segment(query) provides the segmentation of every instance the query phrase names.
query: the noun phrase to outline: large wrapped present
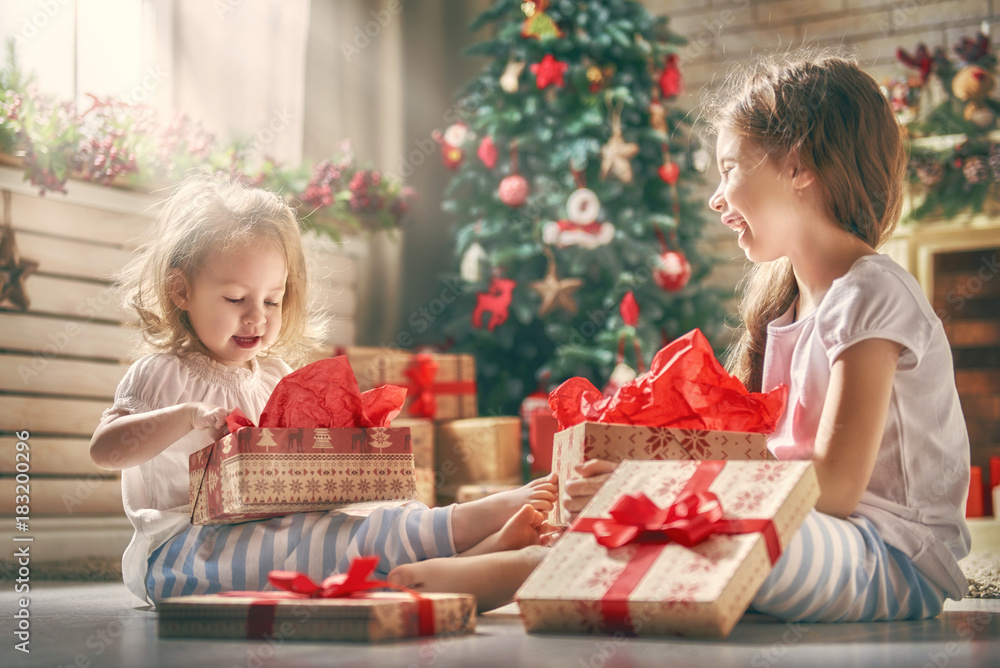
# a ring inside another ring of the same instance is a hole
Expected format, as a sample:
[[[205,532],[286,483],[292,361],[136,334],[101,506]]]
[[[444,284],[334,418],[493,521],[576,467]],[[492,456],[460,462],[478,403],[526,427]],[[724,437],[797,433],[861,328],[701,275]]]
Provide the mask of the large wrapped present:
[[[268,579],[279,591],[257,592],[236,592],[168,598],[158,605],[158,634],[166,638],[221,638],[285,640],[317,640],[373,642],[422,636],[465,634],[475,630],[476,597],[465,594],[417,594],[408,590],[383,593],[370,590],[389,587],[389,583],[366,579],[377,564],[377,558],[356,559],[347,574],[328,578],[318,585],[302,574],[273,570]]]
[[[467,354],[418,353],[391,348],[351,346],[343,349],[349,359],[362,391],[386,384],[391,384],[407,388],[407,397],[401,414],[405,417],[426,418],[441,420],[475,417],[478,413],[474,356]]]
[[[483,417],[437,422],[435,438],[438,502],[447,503],[454,500],[459,487],[466,484],[493,483],[516,485],[522,484],[521,427],[520,419],[516,417]]]
[[[189,457],[189,484],[193,524],[226,524],[302,512],[342,508],[351,503],[412,499],[416,492],[410,428],[388,428],[389,421],[398,414],[405,391],[390,385],[361,394],[345,357],[317,361],[281,379],[261,414],[259,427],[254,425],[237,409],[227,418],[231,433]]]
[[[623,461],[515,595],[526,629],[533,632],[612,633],[646,636],[657,635],[726,636],[745,612],[783,550],[819,498],[818,481],[811,461],[767,462],[725,461]]]
[[[414,499],[425,504],[427,507],[435,507],[437,503],[435,473],[434,469],[428,468],[415,468],[415,475],[416,491]]]
[[[655,356],[648,371],[616,388],[608,397],[584,378],[570,378],[549,394],[549,404],[561,429],[554,437],[553,469],[563,482],[573,475],[573,467],[586,459],[597,458],[617,462],[629,459],[769,459],[764,435],[772,432],[784,408],[788,388],[781,386],[767,393],[750,393],[738,379],[728,374],[718,361],[708,342],[699,330],[695,329],[664,347]],[[565,512],[560,503],[554,510],[551,521],[565,525]]]

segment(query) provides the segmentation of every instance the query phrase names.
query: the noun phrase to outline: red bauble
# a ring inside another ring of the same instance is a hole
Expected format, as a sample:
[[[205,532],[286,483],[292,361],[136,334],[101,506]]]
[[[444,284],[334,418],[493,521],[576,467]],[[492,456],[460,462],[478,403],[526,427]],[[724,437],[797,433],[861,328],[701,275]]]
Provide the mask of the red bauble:
[[[508,206],[512,208],[517,208],[523,205],[527,198],[529,190],[528,184],[525,178],[517,173],[506,177],[501,182],[498,189],[498,194],[501,201]]]
[[[653,279],[661,289],[670,292],[677,292],[686,286],[690,278],[691,272],[691,266],[683,252],[679,251],[667,251],[660,255],[657,267],[653,271]]]
[[[678,164],[674,162],[667,162],[658,169],[658,173],[661,179],[667,184],[672,185],[676,183],[679,177],[680,170]]]
[[[498,151],[491,136],[487,135],[481,141],[477,151],[478,156],[485,166],[489,169],[493,169],[498,159]]]
[[[682,92],[683,88],[683,82],[682,77],[678,63],[678,58],[676,54],[670,54],[666,59],[663,71],[659,79],[659,84],[662,97],[668,100],[674,98]]]

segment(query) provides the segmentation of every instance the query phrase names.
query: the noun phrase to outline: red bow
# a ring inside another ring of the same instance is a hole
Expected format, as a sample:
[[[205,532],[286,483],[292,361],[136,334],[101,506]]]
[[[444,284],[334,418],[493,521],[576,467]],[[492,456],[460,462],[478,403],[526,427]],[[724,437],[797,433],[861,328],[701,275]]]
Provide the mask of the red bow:
[[[599,544],[608,550],[635,542],[638,548],[624,569],[601,599],[602,612],[607,628],[630,634],[635,633],[628,606],[629,595],[650,569],[667,543],[674,542],[689,548],[700,543],[715,534],[742,534],[759,532],[763,535],[771,563],[775,564],[781,553],[780,542],[772,519],[725,519],[718,497],[707,489],[724,467],[723,461],[699,461],[695,471],[673,504],[668,509],[661,509],[641,492],[619,497],[610,511],[611,519],[580,517],[570,526],[570,531],[592,533]]]
[[[361,557],[353,560],[347,573],[329,576],[318,585],[306,574],[293,571],[269,571],[268,581],[281,591],[259,592],[238,591],[220,592],[220,596],[235,597],[251,597],[255,599],[248,610],[247,638],[265,638],[273,633],[276,603],[281,600],[316,598],[349,598],[363,595],[368,590],[390,588],[412,595],[418,603],[419,621],[419,635],[434,635],[434,623],[433,602],[410,589],[383,581],[369,578],[379,564],[379,557]]]
[[[421,353],[413,355],[413,361],[404,373],[413,382],[407,387],[408,391],[414,391],[415,397],[409,408],[412,415],[433,418],[436,414],[437,406],[434,391],[434,382],[439,366],[432,356],[428,354]]]
[[[592,529],[598,543],[609,549],[635,542],[644,543],[664,543],[672,541],[688,547],[699,544],[716,532],[717,524],[722,518],[723,512],[716,495],[711,492],[701,492],[688,494],[665,509],[658,508],[644,493],[633,495],[622,495],[609,512],[613,519],[598,519],[593,522]]]

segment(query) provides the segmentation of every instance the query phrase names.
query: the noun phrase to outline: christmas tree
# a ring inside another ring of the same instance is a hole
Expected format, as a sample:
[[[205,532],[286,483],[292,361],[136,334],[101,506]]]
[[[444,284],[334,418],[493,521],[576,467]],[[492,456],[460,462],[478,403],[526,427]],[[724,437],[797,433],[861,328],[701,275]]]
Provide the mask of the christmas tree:
[[[472,30],[492,26],[492,38],[471,47],[468,53],[492,59],[483,72],[460,92],[463,117],[438,137],[445,165],[455,170],[443,207],[456,219],[456,274],[448,284],[463,286],[438,333],[453,343],[452,350],[475,353],[482,414],[516,414],[520,400],[547,379],[550,385],[574,376],[585,376],[600,387],[644,367],[663,343],[698,326],[712,339],[723,325],[722,291],[703,285],[714,261],[696,247],[704,223],[705,201],[691,201],[689,184],[709,165],[709,155],[691,135],[687,112],[671,105],[682,88],[676,49],[685,42],[669,30],[667,18],[650,16],[640,3],[622,0],[542,1],[499,0],[473,22]]]

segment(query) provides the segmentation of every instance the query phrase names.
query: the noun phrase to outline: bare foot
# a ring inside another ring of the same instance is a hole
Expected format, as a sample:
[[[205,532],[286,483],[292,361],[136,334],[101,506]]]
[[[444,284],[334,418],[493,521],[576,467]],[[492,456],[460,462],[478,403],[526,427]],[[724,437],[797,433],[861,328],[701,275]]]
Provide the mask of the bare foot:
[[[504,525],[499,531],[489,536],[473,547],[457,555],[463,557],[501,551],[518,549],[532,545],[540,544],[540,536],[539,529],[547,516],[528,504],[524,504]]]
[[[407,587],[420,592],[469,593],[476,596],[478,610],[482,613],[510,602],[515,592],[548,552],[548,548],[536,544],[521,549],[490,553],[461,558],[436,558],[409,564],[399,565],[388,574],[388,581],[393,584]]]
[[[549,512],[557,499],[557,489],[556,476],[551,474],[516,489],[497,493],[478,500],[456,505],[452,515],[453,536],[457,552],[465,552],[501,529],[509,519],[526,504],[543,513]]]

